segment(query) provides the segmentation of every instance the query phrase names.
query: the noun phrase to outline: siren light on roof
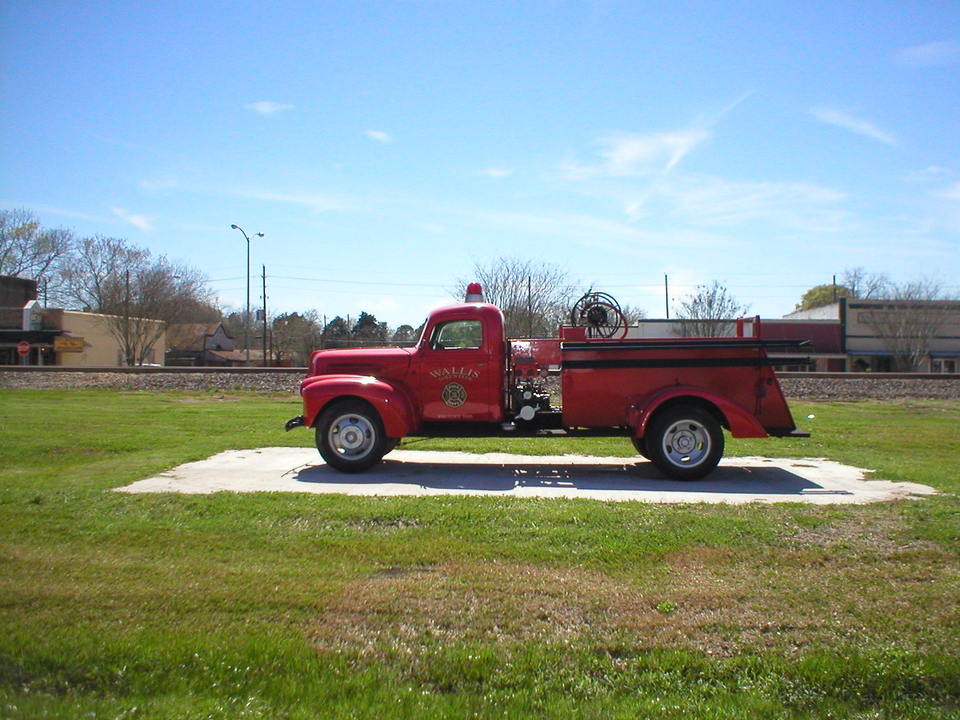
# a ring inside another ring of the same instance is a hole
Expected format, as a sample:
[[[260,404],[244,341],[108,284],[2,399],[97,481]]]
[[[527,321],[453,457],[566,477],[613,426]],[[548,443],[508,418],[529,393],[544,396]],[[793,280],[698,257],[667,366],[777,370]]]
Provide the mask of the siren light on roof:
[[[484,302],[481,284],[474,282],[468,285],[466,291],[465,302],[469,303],[474,302]]]

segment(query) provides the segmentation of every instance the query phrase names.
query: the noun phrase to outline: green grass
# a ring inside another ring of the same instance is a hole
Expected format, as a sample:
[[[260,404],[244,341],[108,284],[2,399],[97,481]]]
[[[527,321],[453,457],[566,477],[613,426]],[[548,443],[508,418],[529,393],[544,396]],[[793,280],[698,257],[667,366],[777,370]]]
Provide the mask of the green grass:
[[[874,478],[931,484],[944,494],[924,500],[850,507],[800,505],[688,506],[457,497],[373,498],[301,494],[125,495],[110,489],[223,449],[313,443],[308,431],[282,432],[282,422],[300,411],[295,398],[249,394],[167,394],[105,391],[0,391],[0,717],[192,718],[435,717],[960,718],[960,500],[956,459],[960,453],[960,403],[791,403],[801,425],[815,434],[810,440],[728,441],[728,454],[822,456],[875,470]],[[623,438],[516,440],[410,440],[407,447],[558,454],[634,455]]]

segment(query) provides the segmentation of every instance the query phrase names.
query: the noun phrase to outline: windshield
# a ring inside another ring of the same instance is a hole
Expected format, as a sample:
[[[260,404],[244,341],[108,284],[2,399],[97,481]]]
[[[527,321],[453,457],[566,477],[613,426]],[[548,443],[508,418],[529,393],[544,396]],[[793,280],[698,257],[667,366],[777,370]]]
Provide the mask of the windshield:
[[[423,321],[420,327],[420,334],[414,347],[420,347],[424,340],[424,337],[429,319],[429,317]]]

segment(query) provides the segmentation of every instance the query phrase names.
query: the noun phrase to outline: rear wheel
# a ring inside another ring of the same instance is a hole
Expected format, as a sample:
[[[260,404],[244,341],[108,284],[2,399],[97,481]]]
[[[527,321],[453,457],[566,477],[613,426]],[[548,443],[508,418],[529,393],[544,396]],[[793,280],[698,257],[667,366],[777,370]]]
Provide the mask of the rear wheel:
[[[649,457],[665,475],[678,480],[695,480],[703,477],[715,468],[723,454],[724,436],[719,422],[712,414],[703,408],[691,405],[679,405],[659,413],[654,419],[645,438]]]
[[[387,449],[387,441],[379,415],[373,408],[361,401],[343,401],[334,404],[324,410],[316,426],[316,444],[321,455],[328,465],[342,472],[360,472],[380,462]]]

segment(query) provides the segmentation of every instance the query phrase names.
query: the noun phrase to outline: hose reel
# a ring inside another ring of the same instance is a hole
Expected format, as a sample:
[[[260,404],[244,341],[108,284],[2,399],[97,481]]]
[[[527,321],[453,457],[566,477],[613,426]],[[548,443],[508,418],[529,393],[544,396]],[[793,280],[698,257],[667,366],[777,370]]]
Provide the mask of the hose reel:
[[[626,336],[627,322],[617,301],[609,294],[591,289],[578,300],[571,312],[571,324],[578,327],[585,327],[587,338],[610,338],[620,333],[620,337]]]

